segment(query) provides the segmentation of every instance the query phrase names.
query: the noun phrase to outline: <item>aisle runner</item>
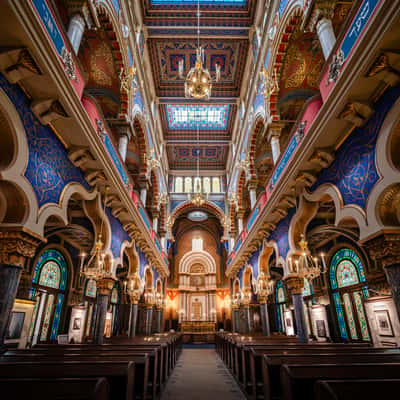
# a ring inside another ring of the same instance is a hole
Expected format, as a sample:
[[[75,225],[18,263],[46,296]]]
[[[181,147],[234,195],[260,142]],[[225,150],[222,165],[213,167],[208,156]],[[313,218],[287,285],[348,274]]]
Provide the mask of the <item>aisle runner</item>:
[[[175,369],[168,382],[161,400],[208,400],[212,399],[225,400],[246,400],[234,379],[216,354],[215,350],[209,349],[190,349],[184,348]]]

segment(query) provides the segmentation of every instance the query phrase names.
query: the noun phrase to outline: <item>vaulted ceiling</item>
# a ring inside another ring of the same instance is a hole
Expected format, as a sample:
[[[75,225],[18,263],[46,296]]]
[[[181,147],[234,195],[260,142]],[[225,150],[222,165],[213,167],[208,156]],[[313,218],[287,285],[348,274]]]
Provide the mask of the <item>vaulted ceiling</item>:
[[[240,94],[249,48],[249,30],[253,24],[256,2],[252,0],[200,0],[201,17],[200,22],[200,44],[204,48],[205,66],[215,77],[215,64],[219,63],[221,70],[221,80],[213,85],[211,99],[207,101],[199,101],[184,98],[184,80],[178,77],[178,60],[184,60],[184,76],[194,66],[196,49],[197,21],[197,0],[142,0],[144,20],[148,36],[147,42],[156,94],[159,99],[159,107],[170,170],[195,170],[199,158],[200,169],[209,170],[225,170],[233,126],[237,110],[236,101]],[[200,132],[197,136],[197,126]]]

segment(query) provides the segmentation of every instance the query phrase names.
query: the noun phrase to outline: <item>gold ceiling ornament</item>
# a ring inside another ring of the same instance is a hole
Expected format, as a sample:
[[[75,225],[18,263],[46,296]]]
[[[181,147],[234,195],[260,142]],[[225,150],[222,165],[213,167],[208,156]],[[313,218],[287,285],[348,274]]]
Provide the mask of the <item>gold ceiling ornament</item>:
[[[308,243],[305,239],[304,235],[302,233],[301,238],[299,243],[301,248],[301,252],[299,256],[293,261],[291,257],[288,260],[290,273],[297,274],[302,277],[310,281],[316,278],[322,274],[327,272],[327,267],[325,261],[324,254],[322,253],[320,254],[320,258],[311,255],[311,253],[308,247]]]
[[[104,222],[105,217],[101,219],[100,231],[97,238],[94,248],[89,255],[89,259],[85,262],[87,255],[83,251],[80,255],[81,259],[80,268],[80,273],[88,279],[93,279],[99,282],[104,279],[113,279],[111,273],[112,257],[109,263],[111,265],[107,265],[106,252],[104,248],[104,244],[102,238],[103,234]],[[105,209],[107,201],[108,192],[110,191],[108,185],[105,189],[105,192],[103,204],[103,216],[105,216]]]
[[[260,72],[262,85],[262,88],[264,99],[265,116],[269,116],[270,112],[270,108],[269,105],[271,96],[279,91],[279,86],[276,71],[274,68],[272,74],[264,67],[262,71]]]
[[[208,69],[203,66],[204,60],[204,50],[202,46],[200,46],[200,2],[198,0],[197,9],[197,40],[196,59],[195,66],[189,70],[186,79],[183,75],[184,69],[184,60],[180,59],[178,64],[179,68],[179,77],[185,80],[184,89],[185,87],[185,98],[205,99],[209,99],[211,95],[212,83],[220,81],[220,66],[217,62],[215,65],[216,75],[214,80],[208,70]]]

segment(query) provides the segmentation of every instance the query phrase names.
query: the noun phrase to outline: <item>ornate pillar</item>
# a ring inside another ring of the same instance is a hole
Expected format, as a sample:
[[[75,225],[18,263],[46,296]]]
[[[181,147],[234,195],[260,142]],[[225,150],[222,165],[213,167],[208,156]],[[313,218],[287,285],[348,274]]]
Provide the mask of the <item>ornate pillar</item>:
[[[147,192],[147,185],[146,185],[142,187],[141,186],[140,193],[140,199],[144,207],[146,206]]]
[[[138,305],[137,301],[132,302],[132,299],[131,301],[130,311],[129,326],[129,337],[132,338],[136,336],[137,317],[138,315]]]
[[[147,335],[151,335],[152,331],[152,326],[153,310],[153,306],[151,305],[146,305],[146,315],[145,334]]]
[[[260,301],[260,312],[262,327],[262,331],[264,336],[268,336],[271,334],[270,329],[269,319],[268,312],[268,308],[267,304],[266,299]]]
[[[158,222],[160,214],[160,211],[156,209],[153,209],[152,213],[153,221],[153,231],[157,233],[158,229]]]
[[[239,307],[236,305],[232,305],[232,331],[238,333],[239,331]]]
[[[307,29],[311,31],[316,30],[325,60],[327,60],[336,42],[336,39],[331,21],[333,17],[336,1],[332,0],[317,0],[311,3],[311,10],[307,11],[306,23]]]
[[[370,255],[376,262],[382,266],[387,278],[388,284],[389,284],[397,311],[399,319],[400,321],[400,234],[383,234],[365,243]]]
[[[85,28],[85,22],[80,13],[73,15],[70,20],[68,30],[68,37],[75,52],[75,54],[78,54],[81,42]]]
[[[127,150],[129,139],[128,135],[124,134],[119,137],[118,149],[122,159],[125,163],[126,160]]]
[[[238,231],[239,235],[243,232],[244,224],[243,220],[244,216],[244,212],[245,211],[241,210],[237,212],[238,227]]]
[[[280,140],[281,132],[284,126],[284,123],[280,122],[273,122],[269,124],[267,134],[268,141],[270,142],[273,162],[275,165],[279,158],[281,153],[280,144]]]
[[[156,325],[155,329],[156,333],[161,333],[161,324],[162,310],[161,308],[157,308],[155,309],[156,317]]]
[[[115,280],[111,277],[105,277],[98,280],[97,283],[98,292],[97,299],[97,307],[95,328],[94,337],[94,343],[99,344],[103,344],[104,340],[104,333],[106,317],[108,307],[108,303],[109,295],[113,287]]]
[[[5,338],[9,320],[16,296],[20,279],[21,273],[26,263],[26,259],[33,258],[37,247],[43,240],[41,237],[23,228],[16,230],[6,230],[3,227],[0,231],[0,353],[6,350],[4,344]]]
[[[256,194],[257,185],[258,183],[256,177],[255,179],[251,179],[248,185],[248,188],[250,197],[251,209],[253,210],[257,202],[257,192]]]
[[[304,278],[298,274],[292,272],[283,279],[288,289],[292,295],[293,305],[294,307],[298,338],[300,343],[308,343],[308,334],[306,321],[305,316],[304,301],[303,303],[302,291],[304,284]]]

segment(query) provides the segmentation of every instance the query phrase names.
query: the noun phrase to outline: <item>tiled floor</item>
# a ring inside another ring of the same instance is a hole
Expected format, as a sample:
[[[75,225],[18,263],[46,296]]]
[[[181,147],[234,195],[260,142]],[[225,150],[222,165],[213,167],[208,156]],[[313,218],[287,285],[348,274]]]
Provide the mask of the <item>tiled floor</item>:
[[[161,399],[164,400],[210,400],[214,399],[223,400],[244,400],[245,398],[234,379],[222,362],[213,349],[188,349],[184,349],[172,374],[170,377]]]

